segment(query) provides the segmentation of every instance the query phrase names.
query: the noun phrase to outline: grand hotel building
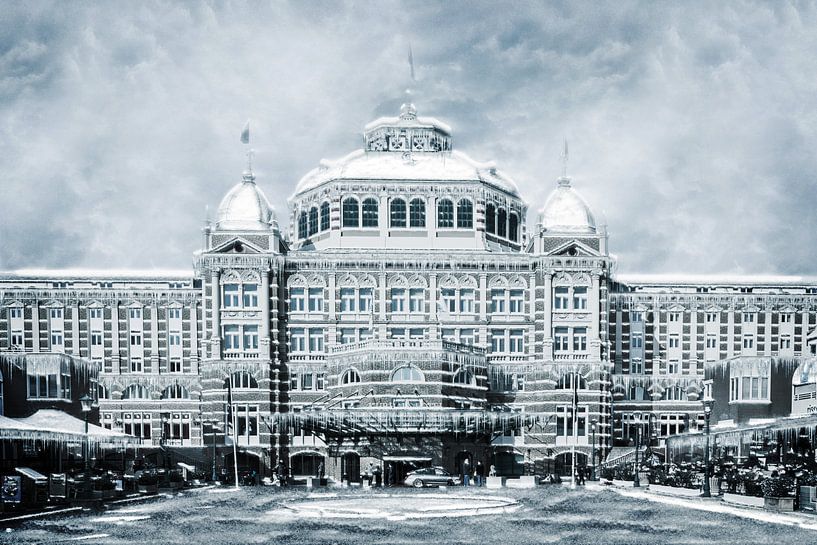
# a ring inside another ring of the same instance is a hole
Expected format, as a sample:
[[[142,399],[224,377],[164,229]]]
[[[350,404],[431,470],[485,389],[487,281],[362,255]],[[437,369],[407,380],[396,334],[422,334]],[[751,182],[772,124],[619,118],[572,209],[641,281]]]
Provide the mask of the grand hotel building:
[[[759,418],[768,412],[770,367],[775,360],[803,358],[817,319],[817,279],[785,277],[628,277],[614,275],[607,234],[566,176],[558,179],[547,201],[538,208],[534,231],[526,231],[527,206],[513,181],[490,163],[479,163],[452,146],[451,129],[437,119],[420,117],[410,103],[395,118],[379,118],[365,127],[363,148],[335,161],[324,161],[300,180],[289,200],[288,230],[282,233],[274,210],[250,171],[223,197],[215,222],[206,224],[193,270],[176,273],[58,271],[13,271],[0,275],[0,357],[25,362],[25,354],[66,354],[99,365],[98,395],[101,425],[141,437],[144,448],[170,448],[183,460],[207,461],[215,449],[219,465],[229,462],[235,437],[241,463],[266,472],[281,459],[297,474],[312,474],[321,460],[330,476],[355,476],[371,463],[390,463],[399,474],[418,462],[456,468],[465,457],[495,465],[501,473],[519,472],[524,461],[547,471],[564,471],[573,451],[586,462],[595,444],[599,458],[629,444],[642,415],[661,438],[699,427],[706,365],[729,361],[728,371],[750,386],[736,388],[730,400]],[[4,386],[28,389],[29,399],[53,394],[31,387],[38,379]],[[28,375],[59,375],[39,358]]]

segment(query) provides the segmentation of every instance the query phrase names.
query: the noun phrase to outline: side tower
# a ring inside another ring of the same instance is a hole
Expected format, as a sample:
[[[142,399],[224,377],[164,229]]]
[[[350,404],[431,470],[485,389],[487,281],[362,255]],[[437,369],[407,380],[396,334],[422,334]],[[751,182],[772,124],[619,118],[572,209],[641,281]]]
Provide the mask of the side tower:
[[[205,444],[230,446],[236,441],[240,467],[263,474],[281,455],[281,444],[270,415],[280,410],[278,349],[280,345],[279,314],[281,303],[280,290],[284,248],[273,208],[255,181],[255,177],[249,169],[222,200],[215,225],[207,224],[204,230],[204,248],[195,255],[196,276],[201,280],[203,319],[201,378],[202,386],[202,419],[207,436]],[[233,448],[223,452],[224,465],[232,466]]]
[[[526,410],[546,414],[546,419],[537,429],[528,432],[527,446],[537,443],[549,446],[545,450],[545,459],[553,462],[557,472],[564,473],[575,452],[578,465],[591,464],[595,445],[596,462],[600,460],[610,443],[611,398],[609,388],[610,360],[607,327],[608,284],[612,262],[608,253],[606,229],[597,226],[593,213],[580,195],[573,189],[570,178],[562,176],[540,211],[537,224],[528,247],[533,259],[536,273],[534,325],[536,344],[536,362],[528,374],[524,392],[517,396],[518,402],[524,402]]]

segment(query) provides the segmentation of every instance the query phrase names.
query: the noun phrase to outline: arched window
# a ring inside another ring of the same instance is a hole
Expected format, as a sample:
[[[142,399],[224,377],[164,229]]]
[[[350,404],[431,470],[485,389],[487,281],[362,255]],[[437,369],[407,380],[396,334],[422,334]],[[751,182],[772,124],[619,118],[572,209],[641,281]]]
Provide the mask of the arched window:
[[[122,399],[150,399],[149,393],[146,387],[136,384],[132,384],[125,389],[122,396]]]
[[[342,375],[340,379],[340,385],[343,385],[361,382],[360,376],[355,369],[347,369]]]
[[[228,379],[225,379],[223,388],[227,388],[230,383],[233,389],[254,389],[258,388],[258,384],[255,378],[247,372],[242,372],[238,371],[233,373]]]
[[[309,235],[311,236],[317,233],[319,225],[318,224],[318,207],[312,207],[309,212]]]
[[[320,230],[323,231],[330,229],[330,206],[329,202],[322,202],[320,210]]]
[[[378,227],[378,201],[374,198],[368,198],[363,201],[362,208],[362,227]]]
[[[495,206],[490,203],[486,205],[486,232],[492,234],[496,234],[496,213]]]
[[[343,222],[343,227],[359,227],[360,223],[359,219],[360,214],[358,200],[352,196],[343,201],[342,210]]]
[[[424,382],[424,376],[416,367],[408,366],[401,366],[392,373],[391,380],[393,382]]]
[[[556,386],[556,389],[570,390],[574,389],[574,382],[577,389],[582,390],[587,389],[587,381],[583,376],[577,373],[570,373],[561,377]]]
[[[307,213],[302,211],[299,215],[298,222],[298,233],[299,239],[303,239],[307,238],[308,234],[307,221]]]
[[[426,228],[426,217],[425,202],[419,198],[415,198],[410,202],[409,219],[409,223],[410,227]]]
[[[503,238],[507,236],[507,213],[503,208],[499,208],[497,215],[497,229],[496,233],[499,237],[503,237]]]
[[[515,242],[519,241],[518,224],[518,217],[515,213],[511,213],[509,217],[508,226],[508,237],[510,241]]]
[[[438,228],[454,228],[454,206],[452,201],[445,199],[438,201],[438,209],[437,224]]]
[[[468,229],[473,228],[473,205],[471,201],[467,199],[462,199],[458,202],[457,209],[457,228]]]
[[[101,384],[97,384],[97,399],[109,399],[109,392],[107,388]],[[0,376],[0,389],[2,385],[2,376]]]
[[[178,384],[173,384],[175,385],[168,386],[164,391],[162,395],[162,399],[189,399],[189,394],[186,388]]]
[[[474,375],[465,367],[461,367],[455,374],[453,380],[454,384],[470,385],[474,385],[475,383]]]
[[[390,205],[390,226],[393,228],[406,228],[406,205],[404,200],[400,199],[394,199]]]

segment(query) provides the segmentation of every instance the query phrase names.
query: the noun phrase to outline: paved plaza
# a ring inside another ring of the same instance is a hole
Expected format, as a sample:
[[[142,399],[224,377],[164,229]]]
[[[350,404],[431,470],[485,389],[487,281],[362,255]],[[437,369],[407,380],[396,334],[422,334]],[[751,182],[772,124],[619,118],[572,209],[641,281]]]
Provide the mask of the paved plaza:
[[[158,497],[97,512],[59,515],[18,523],[0,535],[0,543],[26,544],[83,543],[122,545],[148,542],[170,544],[272,543],[281,544],[348,544],[374,543],[415,544],[483,543],[536,544],[551,543],[660,544],[720,544],[807,543],[817,542],[817,524],[776,523],[768,521],[777,517],[760,511],[726,509],[714,501],[711,509],[689,500],[676,501],[630,490],[611,490],[600,487],[574,490],[556,485],[530,490],[489,490],[477,488],[361,490],[329,490],[311,493],[303,489],[251,488],[213,488],[185,491],[177,496]]]

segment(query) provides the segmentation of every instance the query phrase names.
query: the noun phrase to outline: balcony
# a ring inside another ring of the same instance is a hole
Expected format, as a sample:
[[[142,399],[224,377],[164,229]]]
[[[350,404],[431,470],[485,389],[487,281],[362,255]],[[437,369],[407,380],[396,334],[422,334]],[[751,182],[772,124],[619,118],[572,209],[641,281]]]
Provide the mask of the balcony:
[[[223,352],[223,359],[234,360],[260,359],[260,351],[238,350],[231,350]]]

